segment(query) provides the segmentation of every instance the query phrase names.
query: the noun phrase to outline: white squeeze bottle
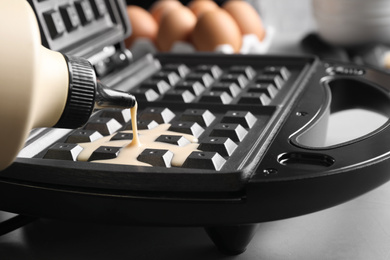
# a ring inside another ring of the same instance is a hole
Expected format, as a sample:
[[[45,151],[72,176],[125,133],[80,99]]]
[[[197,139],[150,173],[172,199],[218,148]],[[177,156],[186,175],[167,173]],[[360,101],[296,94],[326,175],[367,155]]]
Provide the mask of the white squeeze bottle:
[[[53,127],[76,128],[86,123],[96,105],[103,106],[134,107],[136,101],[133,95],[107,88],[97,80],[93,67],[86,59],[67,56],[58,52],[52,51],[42,46],[37,20],[29,4],[24,0],[0,0],[0,119],[1,123],[0,130],[0,171],[10,165],[22,148],[31,129],[38,127]]]

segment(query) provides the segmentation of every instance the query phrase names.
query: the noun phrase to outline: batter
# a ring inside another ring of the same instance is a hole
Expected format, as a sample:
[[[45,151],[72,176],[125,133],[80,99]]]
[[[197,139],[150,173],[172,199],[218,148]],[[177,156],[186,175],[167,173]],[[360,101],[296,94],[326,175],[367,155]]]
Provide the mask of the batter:
[[[121,131],[121,133],[133,133],[133,140],[110,140],[115,134],[101,138],[93,142],[83,143],[78,143],[83,149],[78,158],[79,161],[87,161],[95,150],[101,146],[122,147],[117,157],[113,159],[100,160],[92,161],[99,163],[121,164],[141,166],[152,166],[150,164],[138,161],[137,158],[145,149],[162,149],[171,151],[173,154],[171,165],[178,167],[182,166],[187,157],[194,151],[197,151],[198,143],[198,139],[192,135],[169,131],[170,124],[161,124],[152,129],[144,130],[138,130],[136,122],[137,104],[131,109],[132,127],[133,130]],[[187,145],[181,146],[155,141],[160,135],[170,135],[181,136],[185,138],[189,141]]]

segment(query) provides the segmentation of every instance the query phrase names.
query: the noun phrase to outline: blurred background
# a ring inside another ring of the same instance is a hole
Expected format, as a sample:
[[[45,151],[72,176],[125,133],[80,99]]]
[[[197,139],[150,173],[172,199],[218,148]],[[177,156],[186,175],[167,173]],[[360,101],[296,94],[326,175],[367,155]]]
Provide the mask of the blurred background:
[[[245,0],[258,12],[266,32],[262,48],[255,49],[255,52],[271,54],[314,54],[323,59],[351,62],[373,66],[386,70],[390,69],[389,61],[390,25],[390,2],[386,0],[365,1],[361,0],[333,0],[329,1],[319,0],[297,0],[292,2],[285,0],[274,1],[270,0]],[[128,5],[136,5],[150,11],[156,1],[127,0]],[[229,1],[223,0],[216,0],[215,3],[222,6]],[[180,0],[184,5],[188,5],[191,0]]]

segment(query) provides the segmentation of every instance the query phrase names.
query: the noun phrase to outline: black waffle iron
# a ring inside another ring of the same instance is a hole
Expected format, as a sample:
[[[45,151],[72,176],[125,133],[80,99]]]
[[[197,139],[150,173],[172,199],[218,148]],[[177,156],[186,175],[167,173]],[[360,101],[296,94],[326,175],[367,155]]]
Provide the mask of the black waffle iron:
[[[94,163],[94,159],[108,160],[118,155],[121,149],[108,143],[96,150],[87,162],[76,161],[81,149],[78,143],[95,141],[103,136],[111,136],[112,140],[131,138],[129,111],[121,109],[97,110],[86,125],[79,129],[33,129],[25,146],[14,163],[0,174],[0,209],[26,216],[132,225],[197,226],[204,227],[218,248],[227,253],[236,254],[244,251],[259,223],[293,217],[325,209],[350,200],[388,181],[390,177],[390,131],[388,122],[369,134],[345,143],[324,147],[328,118],[331,113],[351,108],[365,108],[390,117],[390,76],[374,69],[348,64],[327,63],[311,56],[290,57],[282,56],[195,54],[150,54],[133,61],[122,40],[132,32],[123,2],[119,0],[29,0],[39,21],[43,44],[50,49],[88,58],[94,66],[101,81],[115,89],[130,92],[136,96],[139,104],[138,127],[146,131],[161,124],[169,124],[170,131],[197,136],[200,150],[192,152],[181,167],[170,166],[170,150],[145,149],[138,158],[154,167]],[[158,137],[159,141],[182,145],[181,136],[165,136]]]

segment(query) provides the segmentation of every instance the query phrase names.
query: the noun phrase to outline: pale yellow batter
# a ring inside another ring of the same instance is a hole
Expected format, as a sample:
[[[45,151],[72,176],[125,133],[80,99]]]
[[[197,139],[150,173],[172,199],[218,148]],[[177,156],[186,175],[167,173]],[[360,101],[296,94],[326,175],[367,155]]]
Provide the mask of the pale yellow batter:
[[[136,122],[137,105],[131,109],[132,127],[133,130],[122,131],[122,133],[133,133],[133,140],[119,140],[109,141],[115,134],[101,138],[93,142],[85,143],[78,143],[83,149],[78,158],[79,161],[88,161],[89,158],[94,151],[101,146],[122,147],[117,158],[104,160],[97,160],[92,162],[105,163],[144,166],[151,166],[151,165],[137,160],[137,157],[146,149],[163,149],[171,151],[173,154],[171,165],[178,167],[182,166],[187,157],[194,151],[198,151],[198,139],[192,135],[169,131],[170,124],[161,124],[152,129],[144,130],[138,130]],[[190,141],[186,146],[180,146],[167,143],[159,142],[154,141],[161,135],[169,135],[182,136]]]

